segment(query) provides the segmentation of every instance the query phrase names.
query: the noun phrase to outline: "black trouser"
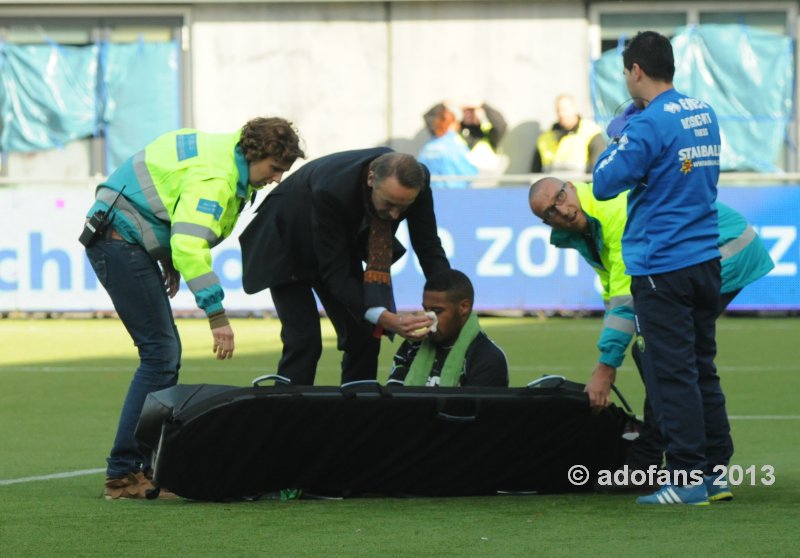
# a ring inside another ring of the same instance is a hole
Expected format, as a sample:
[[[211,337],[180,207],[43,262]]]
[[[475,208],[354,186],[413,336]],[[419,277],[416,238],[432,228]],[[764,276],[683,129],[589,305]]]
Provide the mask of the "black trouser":
[[[345,383],[357,380],[376,379],[380,341],[372,335],[373,325],[362,318],[357,319],[318,282],[301,282],[269,289],[281,324],[282,356],[279,362],[277,373],[288,378],[296,385],[313,385],[318,361],[322,351],[322,344],[319,313],[314,295],[315,291],[337,333],[339,351],[343,350],[341,382]]]
[[[647,397],[666,444],[667,468],[687,470],[701,469],[709,474],[714,465],[728,463],[733,450],[724,397],[714,363],[716,354],[715,323],[720,311],[720,261],[716,259],[678,270],[658,275],[632,277],[631,290],[634,298],[640,362],[646,386]]]
[[[627,461],[630,468],[644,470],[650,465],[661,466],[663,459],[663,455],[666,448],[666,444],[661,434],[659,426],[655,419],[653,410],[648,398],[644,399],[644,421],[638,439],[633,443]],[[731,292],[721,294],[718,317],[724,312],[741,290],[741,288]],[[638,346],[634,341],[632,348],[632,355],[641,379],[645,382],[641,361],[641,355]]]

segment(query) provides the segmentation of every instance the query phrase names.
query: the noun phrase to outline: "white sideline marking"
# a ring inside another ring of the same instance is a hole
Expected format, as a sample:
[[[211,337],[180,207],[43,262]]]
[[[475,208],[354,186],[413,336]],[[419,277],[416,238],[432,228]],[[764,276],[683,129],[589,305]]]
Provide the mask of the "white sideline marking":
[[[4,486],[16,484],[33,482],[64,478],[76,477],[105,472],[105,468],[100,468],[98,469],[91,469],[57,473],[46,475],[25,477],[14,479],[0,480],[0,486]]]
[[[728,419],[737,420],[800,420],[800,415],[729,415]]]

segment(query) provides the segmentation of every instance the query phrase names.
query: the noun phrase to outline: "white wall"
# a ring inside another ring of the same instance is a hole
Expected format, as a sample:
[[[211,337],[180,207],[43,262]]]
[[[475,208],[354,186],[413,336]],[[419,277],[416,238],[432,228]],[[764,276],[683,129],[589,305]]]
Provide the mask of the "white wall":
[[[387,56],[386,27],[383,8],[380,4],[317,4],[285,5],[263,4],[232,7],[220,6],[200,6],[195,9],[192,30],[194,117],[196,127],[203,129],[234,129],[255,115],[273,114],[287,117],[297,124],[307,144],[307,155],[314,157],[333,151],[382,144],[386,141]]]
[[[573,92],[585,113],[589,114],[588,69],[588,27],[583,2],[568,0],[558,3],[505,1],[481,2],[311,3],[282,4],[196,5],[192,12],[191,41],[195,127],[211,130],[233,130],[255,114],[277,114],[295,121],[305,139],[308,154],[311,158],[335,151],[391,143],[396,149],[416,153],[426,138],[421,115],[439,100],[485,99],[504,113],[510,128],[502,149],[511,157],[510,173],[528,172],[533,143],[540,129],[549,127],[554,120],[553,100],[560,92]]]

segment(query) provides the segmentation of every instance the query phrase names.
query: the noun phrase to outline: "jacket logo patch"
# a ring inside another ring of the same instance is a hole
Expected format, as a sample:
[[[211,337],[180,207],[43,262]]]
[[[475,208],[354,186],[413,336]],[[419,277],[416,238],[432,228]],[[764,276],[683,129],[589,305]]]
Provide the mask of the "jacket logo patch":
[[[176,136],[176,148],[178,161],[181,161],[198,156],[197,139],[197,135],[195,132],[190,134],[181,134]]]
[[[196,210],[199,212],[209,214],[213,216],[216,221],[219,221],[221,217],[223,212],[223,208],[217,201],[205,199],[201,198],[198,202]]]
[[[681,166],[681,170],[684,174],[688,174],[692,169],[692,160],[690,159],[686,159],[682,161]]]

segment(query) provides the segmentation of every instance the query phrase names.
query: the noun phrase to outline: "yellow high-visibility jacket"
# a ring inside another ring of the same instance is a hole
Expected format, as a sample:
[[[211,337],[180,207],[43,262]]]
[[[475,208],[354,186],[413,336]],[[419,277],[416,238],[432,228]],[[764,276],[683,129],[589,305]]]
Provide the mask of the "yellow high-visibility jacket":
[[[549,130],[541,134],[536,142],[542,165],[542,172],[546,173],[557,170],[564,171],[585,172],[589,154],[589,147],[592,140],[601,131],[598,125],[589,120],[581,119],[577,129],[573,132],[568,132],[559,139],[559,134],[554,130]]]
[[[112,210],[114,227],[127,242],[140,244],[156,261],[170,256],[174,266],[181,274],[195,297],[197,305],[209,315],[221,311],[224,294],[218,277],[212,268],[210,249],[231,234],[246,200],[251,196],[253,190],[249,183],[249,167],[239,147],[240,131],[230,134],[212,134],[190,129],[182,129],[162,135],[126,161],[104,182],[98,186],[95,203],[89,211],[89,216],[97,210],[106,210],[122,191]]]

